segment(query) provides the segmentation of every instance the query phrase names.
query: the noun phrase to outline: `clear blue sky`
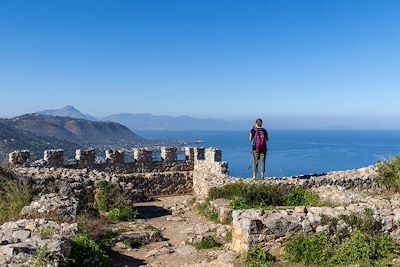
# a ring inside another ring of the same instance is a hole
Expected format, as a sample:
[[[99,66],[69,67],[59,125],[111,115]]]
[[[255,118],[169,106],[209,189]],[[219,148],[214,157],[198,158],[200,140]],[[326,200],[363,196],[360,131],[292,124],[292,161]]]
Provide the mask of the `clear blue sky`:
[[[40,1],[0,0],[0,116],[9,116],[72,104],[84,112],[99,116],[120,112],[161,114],[224,118],[252,118],[259,115],[269,117],[354,117],[367,119],[371,117],[400,118],[400,1],[371,0],[291,0],[262,1],[258,0],[132,0],[128,1],[114,0],[74,0]]]

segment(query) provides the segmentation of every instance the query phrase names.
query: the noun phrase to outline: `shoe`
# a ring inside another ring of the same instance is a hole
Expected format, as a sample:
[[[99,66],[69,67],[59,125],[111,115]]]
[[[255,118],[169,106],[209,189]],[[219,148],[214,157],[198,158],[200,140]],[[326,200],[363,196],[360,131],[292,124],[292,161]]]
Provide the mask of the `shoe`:
[[[261,173],[261,179],[262,179],[266,178],[264,177],[264,173]]]

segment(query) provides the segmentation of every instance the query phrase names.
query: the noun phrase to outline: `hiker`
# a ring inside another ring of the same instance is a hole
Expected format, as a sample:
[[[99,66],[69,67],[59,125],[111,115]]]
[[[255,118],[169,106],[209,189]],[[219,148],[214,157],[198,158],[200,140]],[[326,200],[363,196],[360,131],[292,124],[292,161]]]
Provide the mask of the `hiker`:
[[[252,151],[253,161],[252,161],[253,179],[257,178],[258,168],[260,164],[261,179],[265,177],[265,165],[267,149],[267,142],[269,141],[268,132],[262,126],[263,122],[262,119],[257,119],[255,126],[250,132],[249,140],[253,142],[252,147]]]

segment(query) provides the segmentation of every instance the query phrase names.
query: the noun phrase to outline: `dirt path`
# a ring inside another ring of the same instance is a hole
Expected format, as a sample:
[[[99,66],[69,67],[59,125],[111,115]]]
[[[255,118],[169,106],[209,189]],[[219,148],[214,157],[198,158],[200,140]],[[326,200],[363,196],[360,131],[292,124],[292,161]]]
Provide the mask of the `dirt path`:
[[[209,264],[222,254],[222,258],[227,254],[228,261],[232,262],[232,258],[231,253],[227,253],[223,248],[203,250],[197,250],[193,246],[186,244],[191,231],[195,231],[200,228],[205,228],[214,226],[203,216],[198,214],[191,202],[192,196],[188,195],[181,196],[163,197],[151,202],[138,203],[135,205],[138,210],[150,225],[155,228],[160,230],[166,241],[151,243],[136,249],[128,249],[113,248],[118,253],[113,258],[114,262],[117,267],[128,266],[168,266],[172,267],[179,266],[190,266],[193,264],[201,264],[196,266],[221,266],[221,264]],[[223,266],[241,266],[238,262]]]

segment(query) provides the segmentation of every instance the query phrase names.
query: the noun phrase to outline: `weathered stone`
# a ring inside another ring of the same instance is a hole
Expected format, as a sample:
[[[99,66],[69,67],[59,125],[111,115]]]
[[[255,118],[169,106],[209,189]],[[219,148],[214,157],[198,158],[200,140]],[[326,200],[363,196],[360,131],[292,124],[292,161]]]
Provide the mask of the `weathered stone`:
[[[205,151],[205,159],[208,161],[214,162],[214,161],[218,162],[221,161],[222,157],[222,155],[221,150],[211,147],[213,148],[206,148]]]
[[[91,165],[95,163],[95,159],[96,157],[95,153],[95,149],[87,149],[89,150],[78,149],[77,151],[76,149],[75,159],[79,165]]]
[[[175,147],[162,147],[161,150],[161,160],[167,163],[172,163],[177,161],[177,148]]]
[[[46,195],[41,196],[40,199],[31,202],[30,206],[25,206],[21,211],[21,215],[33,215],[37,213],[56,215],[61,216],[67,218],[75,218],[77,214],[78,204],[78,200],[71,196],[62,196],[55,193],[51,193]]]
[[[9,155],[9,163],[12,165],[17,165],[28,166],[31,154],[30,156],[30,151],[28,150],[18,150],[11,152]]]
[[[65,223],[61,224],[44,219],[37,219],[35,220],[21,220],[11,223],[6,223],[0,226],[0,235],[3,240],[6,239],[13,242],[4,243],[3,241],[0,245],[0,266],[33,266],[33,256],[39,248],[46,248],[54,257],[46,259],[45,266],[60,266],[62,259],[69,259],[71,248],[70,238],[77,232],[77,225]],[[43,237],[40,229],[46,229],[54,231],[55,235]]]
[[[329,229],[330,229],[329,225],[324,225],[326,226],[318,226],[316,229],[316,233],[329,233]]]
[[[134,151],[134,160],[139,163],[148,163],[152,162],[152,151],[146,148],[135,148]]]
[[[210,202],[210,204],[211,208],[217,212],[218,214],[219,221],[224,224],[227,224],[231,222],[232,220],[232,214],[233,210],[230,206],[230,201],[226,199],[217,199]]]
[[[125,157],[125,153],[123,150],[113,149],[108,149],[105,151],[106,157],[106,159],[107,163],[111,164],[116,163],[124,163]]]
[[[64,150],[60,149],[56,150],[48,150],[44,151],[44,161],[46,162],[46,166],[53,167],[59,167],[64,165]]]

